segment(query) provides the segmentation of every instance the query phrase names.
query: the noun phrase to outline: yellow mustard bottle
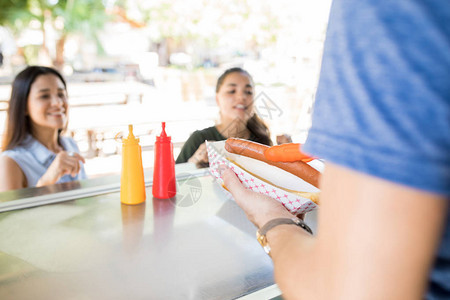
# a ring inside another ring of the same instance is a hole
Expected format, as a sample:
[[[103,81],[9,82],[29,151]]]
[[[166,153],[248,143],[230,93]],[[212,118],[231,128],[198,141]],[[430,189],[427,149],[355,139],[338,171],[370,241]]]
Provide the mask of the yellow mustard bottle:
[[[145,185],[142,161],[142,152],[141,147],[139,144],[139,139],[134,136],[133,131],[133,126],[129,124],[129,133],[128,137],[122,139],[122,165],[121,180],[120,199],[123,204],[133,205],[143,203],[146,199]]]

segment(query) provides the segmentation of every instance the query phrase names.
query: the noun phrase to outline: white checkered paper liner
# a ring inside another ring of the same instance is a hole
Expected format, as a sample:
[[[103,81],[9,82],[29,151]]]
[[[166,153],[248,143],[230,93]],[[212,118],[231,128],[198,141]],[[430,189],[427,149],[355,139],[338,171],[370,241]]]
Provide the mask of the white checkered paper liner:
[[[214,148],[214,143],[207,142],[207,150],[210,167],[209,168],[211,174],[217,179],[222,187],[223,181],[217,167],[221,165],[226,165],[233,170],[241,182],[246,188],[264,195],[266,195],[282,203],[284,207],[294,214],[306,213],[317,208],[317,205],[309,199],[301,197],[293,193],[290,193],[278,187],[272,185],[250,174],[235,164],[225,158],[226,150]],[[225,192],[231,195],[226,189]],[[275,168],[274,166],[268,166]]]

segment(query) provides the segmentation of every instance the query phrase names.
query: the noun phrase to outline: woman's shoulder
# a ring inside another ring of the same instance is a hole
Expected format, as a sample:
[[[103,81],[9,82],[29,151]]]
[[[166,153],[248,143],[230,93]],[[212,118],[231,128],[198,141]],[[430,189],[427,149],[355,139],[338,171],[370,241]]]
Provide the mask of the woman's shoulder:
[[[9,150],[0,153],[0,165],[2,169],[4,169],[11,170],[16,168],[20,168],[19,164],[17,160],[18,157],[15,152],[13,152]]]
[[[220,133],[216,127],[217,126],[210,126],[212,127],[208,127],[201,130],[198,130],[192,134],[195,134],[202,138],[204,140],[223,140],[225,139],[221,133]]]
[[[0,156],[6,156],[11,158],[15,158],[25,155],[23,154],[30,152],[26,149],[28,148],[24,145],[20,145],[11,149],[5,150],[0,153]]]
[[[184,147],[186,148],[191,147],[195,152],[199,146],[201,144],[208,140],[209,141],[218,141],[226,139],[220,134],[220,133],[214,125],[210,127],[199,130],[194,131],[190,136],[186,142]]]
[[[27,183],[27,180],[22,169],[17,161],[7,155],[1,155],[3,152],[0,155],[0,177],[3,180],[0,184],[0,191],[6,191],[12,189],[16,189],[26,187]]]
[[[16,147],[0,152],[0,164],[2,165],[2,169],[6,167],[9,171],[13,167],[18,167],[22,170],[34,165],[36,161],[34,154],[28,148],[24,146],[16,146]]]
[[[18,155],[17,151],[14,150],[16,149],[11,149],[9,150],[5,150],[1,152],[0,153],[0,159],[4,161],[5,161],[12,158],[16,157]]]

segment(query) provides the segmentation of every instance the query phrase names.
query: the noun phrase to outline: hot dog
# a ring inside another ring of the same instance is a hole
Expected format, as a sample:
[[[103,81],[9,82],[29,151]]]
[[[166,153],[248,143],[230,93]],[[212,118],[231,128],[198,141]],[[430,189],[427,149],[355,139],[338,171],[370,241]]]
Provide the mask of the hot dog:
[[[225,143],[225,149],[229,152],[259,160],[284,170],[300,178],[318,188],[319,186],[320,172],[315,169],[307,164],[301,161],[289,162],[278,162],[269,160],[265,157],[264,153],[269,147],[265,145],[250,141],[236,138],[228,138]]]

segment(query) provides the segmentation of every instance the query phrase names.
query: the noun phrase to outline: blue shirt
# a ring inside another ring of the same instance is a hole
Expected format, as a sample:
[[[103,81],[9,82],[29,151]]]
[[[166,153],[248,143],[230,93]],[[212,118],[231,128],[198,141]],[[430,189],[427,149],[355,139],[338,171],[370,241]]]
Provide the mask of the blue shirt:
[[[407,186],[442,195],[450,199],[450,2],[443,0],[400,0],[396,1],[344,0],[335,0],[332,5],[320,79],[313,116],[313,123],[304,150],[329,161],[355,170]],[[434,268],[431,273],[427,299],[450,299],[450,220],[448,211],[446,227]]]
[[[13,149],[2,152],[1,154],[12,158],[17,163],[24,173],[27,179],[28,187],[34,187],[54,160],[57,155],[48,149],[30,135],[28,135],[21,144]],[[65,151],[80,152],[75,142],[72,138],[59,136],[60,142]],[[83,165],[80,161],[81,165],[81,171],[74,177],[68,174],[61,177],[57,182],[58,183],[79,180],[87,178]]]

